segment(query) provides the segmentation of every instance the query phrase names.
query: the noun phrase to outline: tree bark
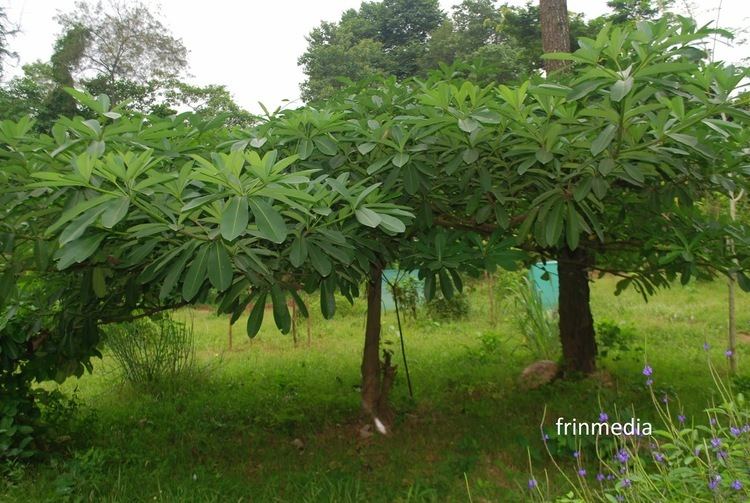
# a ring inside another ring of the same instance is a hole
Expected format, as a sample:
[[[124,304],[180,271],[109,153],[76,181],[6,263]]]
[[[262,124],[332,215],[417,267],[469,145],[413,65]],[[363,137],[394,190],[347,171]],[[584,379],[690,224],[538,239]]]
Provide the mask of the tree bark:
[[[590,305],[590,293],[588,271],[592,263],[591,257],[586,251],[581,249],[571,250],[566,247],[561,250],[558,262],[559,288],[559,321],[560,337],[563,355],[563,366],[566,371],[580,372],[588,374],[595,370],[595,360],[597,351],[593,321]]]
[[[570,52],[570,33],[567,6],[566,0],[540,0],[540,20],[542,35],[542,48],[545,53],[554,52]],[[555,60],[545,60],[545,70],[549,73],[562,69],[567,65],[567,61]]]
[[[387,433],[390,429],[392,422],[393,414],[388,402],[388,395],[395,376],[395,369],[390,362],[390,354],[384,352],[385,361],[381,363],[380,358],[381,304],[383,267],[379,264],[372,264],[370,270],[370,276],[367,286],[367,312],[363,358],[361,367],[362,381],[361,395],[363,413],[372,418],[381,433]]]

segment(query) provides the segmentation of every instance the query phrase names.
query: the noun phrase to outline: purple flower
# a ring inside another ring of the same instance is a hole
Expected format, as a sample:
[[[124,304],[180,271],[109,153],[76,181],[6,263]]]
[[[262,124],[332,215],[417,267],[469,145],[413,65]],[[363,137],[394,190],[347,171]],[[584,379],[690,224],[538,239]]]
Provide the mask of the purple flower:
[[[606,412],[600,412],[599,417],[599,421],[602,422],[607,422],[608,420],[608,416]]]
[[[664,461],[664,459],[665,459],[663,454],[659,452],[654,452],[654,457],[655,461],[660,463]]]
[[[613,480],[614,478],[614,476],[612,474],[608,474],[606,477],[607,480]]]
[[[621,487],[623,488],[627,488],[631,487],[632,483],[630,479],[626,478],[625,478],[621,480]]]
[[[605,478],[604,474],[600,473],[599,472],[596,476],[596,480],[602,482]]]
[[[544,433],[542,437],[543,441],[546,443],[549,439],[550,438],[548,434]]]
[[[650,365],[646,365],[642,371],[643,375],[648,377],[652,375],[653,374],[653,370],[651,366]]]
[[[750,424],[746,424],[742,426],[741,431],[742,433],[746,433],[750,432]]]
[[[713,426],[717,424],[717,422],[715,418],[710,418],[709,423]]]
[[[711,445],[715,448],[717,448],[721,446],[721,442],[722,443],[720,438],[715,437],[710,440]]]
[[[573,457],[577,459],[580,457],[580,451],[574,451],[573,453]]]
[[[581,477],[585,477],[586,475],[586,470],[582,468],[580,468],[577,473]]]
[[[738,491],[742,489],[742,484],[739,480],[735,480],[731,483],[730,487],[734,490],[736,490]]]
[[[616,458],[620,463],[624,464],[628,462],[629,458],[629,454],[625,449],[621,449],[616,453]]]
[[[734,353],[733,350],[729,349],[728,348],[725,352],[725,356],[728,358],[730,358],[732,357]]]
[[[703,348],[706,352],[707,351],[710,349],[710,346],[708,342],[704,342],[703,344]]]
[[[528,483],[528,487],[529,489],[533,489],[537,487],[538,484],[536,480],[532,478],[533,479],[529,479]]]
[[[694,449],[694,455],[697,457],[699,457],[701,452],[701,447],[699,446]]]
[[[677,417],[678,421],[680,424],[684,424],[686,420],[686,416],[682,414],[679,414]]]
[[[664,394],[661,400],[663,403],[667,404],[669,400],[669,399],[668,395]]]
[[[710,490],[714,491],[717,487],[721,479],[721,475],[716,475],[712,477],[709,480],[708,486]]]
[[[739,428],[735,427],[731,427],[730,430],[730,434],[735,437],[737,437],[741,434],[741,430]]]
[[[721,450],[719,450],[716,454],[717,460],[720,460],[728,458],[728,454],[727,451]]]
[[[649,387],[653,384],[653,379],[650,379],[650,378],[646,380],[645,385]]]

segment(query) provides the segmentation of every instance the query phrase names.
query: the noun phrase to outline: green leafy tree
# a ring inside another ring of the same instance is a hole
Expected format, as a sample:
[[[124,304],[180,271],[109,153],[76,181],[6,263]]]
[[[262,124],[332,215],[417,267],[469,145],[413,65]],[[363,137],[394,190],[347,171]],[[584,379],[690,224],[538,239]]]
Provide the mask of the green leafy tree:
[[[171,78],[180,75],[187,67],[187,51],[181,41],[173,36],[166,27],[151,11],[146,4],[139,2],[123,2],[111,0],[105,3],[100,1],[93,3],[78,0],[73,11],[59,14],[57,19],[64,32],[80,29],[85,30],[85,45],[80,62],[80,71],[101,75],[111,82],[122,79],[145,83],[154,78]]]
[[[347,85],[341,78],[355,81],[373,75],[395,75],[401,78],[413,76],[419,72],[419,61],[424,54],[430,33],[442,23],[445,17],[436,0],[386,0],[382,2],[364,2],[358,11],[351,9],[345,12],[338,23],[323,23],[308,35],[308,48],[298,61],[299,65],[303,66],[307,79],[302,85],[302,97],[307,101],[329,97],[337,90]]]
[[[220,312],[231,313],[234,322],[251,302],[254,306],[247,328],[250,336],[257,334],[267,298],[273,303],[274,320],[285,334],[292,323],[285,299],[291,295],[307,313],[296,292],[299,287],[321,291],[324,314],[331,316],[333,288],[359,284],[362,266],[354,260],[363,226],[356,222],[355,213],[371,206],[391,220],[379,226],[389,233],[409,214],[386,201],[390,198],[377,187],[347,183],[346,176],[333,180],[314,169],[298,168],[296,155],[282,157],[274,150],[257,153],[265,142],[259,139],[234,140],[218,120],[207,121],[191,113],[166,118],[134,116],[112,108],[106,95],[95,98],[68,88],[95,118],[61,118],[48,134],[33,134],[31,120],[0,122],[0,255],[0,388],[22,404],[3,416],[3,422],[24,427],[4,442],[0,458],[25,452],[33,407],[30,383],[82,374],[98,351],[101,325],[205,300],[213,287]],[[310,240],[310,259],[303,259],[292,241],[302,234]],[[338,272],[330,283],[318,271],[322,263]],[[345,196],[331,188],[349,186]]]

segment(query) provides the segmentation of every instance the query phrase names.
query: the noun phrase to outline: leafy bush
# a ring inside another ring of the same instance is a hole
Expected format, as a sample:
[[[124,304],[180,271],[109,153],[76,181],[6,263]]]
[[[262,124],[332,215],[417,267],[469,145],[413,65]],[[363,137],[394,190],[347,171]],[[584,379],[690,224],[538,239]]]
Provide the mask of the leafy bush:
[[[411,314],[412,318],[416,319],[417,315],[417,309],[420,302],[419,288],[420,284],[415,278],[407,274],[398,278],[392,290],[394,301],[398,303],[399,309],[402,314],[407,313]]]
[[[642,348],[635,345],[636,338],[634,329],[630,327],[623,327],[611,320],[602,320],[596,324],[596,329],[597,345],[599,356],[604,358],[611,354],[614,360],[619,360],[623,354],[632,350],[638,350]]]
[[[437,292],[435,297],[426,304],[427,313],[431,320],[459,320],[467,317],[470,310],[468,299],[466,295],[460,293],[456,293],[449,299]]]
[[[705,408],[705,418],[687,418],[681,410],[672,410],[668,396],[657,396],[652,386],[653,369],[647,365],[644,369],[648,387],[661,427],[654,425],[652,436],[629,436],[613,437],[616,443],[615,455],[598,448],[593,464],[599,465],[594,473],[583,451],[577,458],[576,472],[572,477],[556,464],[570,484],[570,492],[556,501],[583,501],[747,501],[750,496],[750,408],[743,394],[734,392],[721,378],[709,360],[709,367],[721,403]],[[549,493],[532,474],[529,484],[530,491],[536,500],[549,501]]]
[[[178,376],[185,374],[193,368],[194,360],[194,335],[192,327],[165,316],[159,319],[140,318],[127,323],[114,325],[106,330],[106,344],[121,369],[126,380],[132,384],[149,387],[172,383]]]

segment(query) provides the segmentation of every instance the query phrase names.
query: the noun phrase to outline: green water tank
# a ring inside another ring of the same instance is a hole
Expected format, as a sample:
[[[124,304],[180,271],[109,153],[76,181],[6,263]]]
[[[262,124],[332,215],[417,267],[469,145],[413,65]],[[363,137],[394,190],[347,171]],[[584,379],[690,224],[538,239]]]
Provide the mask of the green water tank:
[[[529,274],[529,278],[532,283],[540,295],[543,306],[547,309],[553,309],[557,307],[559,296],[559,287],[558,266],[557,261],[538,262],[530,267]]]

